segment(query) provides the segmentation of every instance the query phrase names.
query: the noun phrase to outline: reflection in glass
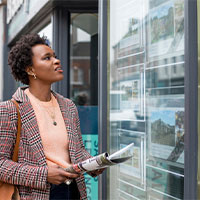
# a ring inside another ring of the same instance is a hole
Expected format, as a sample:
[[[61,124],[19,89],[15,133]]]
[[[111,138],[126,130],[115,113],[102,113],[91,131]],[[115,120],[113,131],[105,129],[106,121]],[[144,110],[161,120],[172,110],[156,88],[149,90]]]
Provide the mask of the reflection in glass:
[[[81,98],[81,105],[97,105],[98,89],[97,91],[98,85],[98,63],[97,59],[98,49],[98,18],[96,14],[85,13],[79,14],[81,13],[72,13],[71,16],[71,30],[70,28],[71,35],[70,70],[70,97],[78,106]]]
[[[42,37],[43,36],[47,37],[48,41],[50,46],[52,46],[52,24],[50,21],[50,23],[43,28],[43,29],[38,32],[38,34]]]
[[[80,126],[84,144],[87,150],[90,154],[94,156],[98,154],[98,59],[98,15],[95,13],[72,13],[71,16],[70,39],[70,98],[74,101],[77,106],[80,120]],[[88,199],[98,199],[98,178],[93,178],[89,175],[85,175],[87,191]]]
[[[110,102],[108,111],[109,115],[108,127],[110,140],[109,147],[111,153],[132,142],[135,144],[133,150],[133,159],[119,166],[112,167],[108,176],[110,182],[108,199],[183,199],[184,183],[184,0],[152,0],[146,1],[128,0],[125,2],[122,0],[109,0],[109,35],[108,33],[109,42],[108,46],[109,52],[109,88],[108,93]]]

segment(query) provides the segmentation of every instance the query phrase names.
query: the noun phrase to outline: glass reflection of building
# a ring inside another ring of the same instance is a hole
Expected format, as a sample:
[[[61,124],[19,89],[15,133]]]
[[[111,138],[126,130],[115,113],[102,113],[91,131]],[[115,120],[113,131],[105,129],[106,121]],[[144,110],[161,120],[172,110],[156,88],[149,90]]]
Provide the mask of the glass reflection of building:
[[[114,199],[118,197],[120,199],[182,199],[184,188],[184,96],[184,28],[183,24],[184,20],[184,1],[180,0],[166,1],[149,1],[149,5],[146,1],[127,0],[126,2],[110,0],[109,3],[110,7],[109,14],[109,36],[110,80],[110,91],[107,92],[110,97],[109,123],[110,149],[111,152],[129,144],[130,142],[134,142],[133,159],[129,163],[116,167],[111,171],[109,176],[110,184],[110,199]]]

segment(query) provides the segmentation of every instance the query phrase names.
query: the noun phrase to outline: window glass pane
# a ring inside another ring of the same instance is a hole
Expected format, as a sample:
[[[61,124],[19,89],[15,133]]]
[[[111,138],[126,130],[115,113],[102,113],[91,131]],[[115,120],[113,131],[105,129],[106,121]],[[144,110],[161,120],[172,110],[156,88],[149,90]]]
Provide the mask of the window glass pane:
[[[109,135],[109,149],[111,153],[133,142],[135,147],[132,150],[133,158],[121,165],[112,167],[108,176],[110,184],[108,185],[109,195],[108,199],[183,199],[184,183],[184,0],[125,0],[109,0],[109,22],[108,45],[109,53],[108,57],[109,75],[109,91],[108,89],[109,103],[108,109],[109,117],[108,125]]]
[[[76,103],[79,113],[81,130],[84,144],[88,152],[89,152],[94,156],[98,154],[98,62],[97,58],[98,52],[98,15],[95,13],[72,13],[71,15],[70,40],[71,38],[70,49],[70,98]],[[93,178],[89,175],[85,175],[87,189],[88,199],[98,199],[98,178]]]
[[[46,36],[49,42],[49,44],[52,48],[52,24],[50,21],[50,23],[43,28],[43,29],[38,32],[38,33],[42,38],[42,36]]]
[[[98,92],[97,87],[98,89],[98,71],[97,58],[98,48],[97,50],[98,44],[98,18],[97,14],[83,13],[82,14],[78,13],[72,13],[71,16],[71,26],[70,30],[71,36],[70,61],[70,99],[71,97],[78,106],[81,100],[81,105],[97,105],[98,100],[97,98]]]

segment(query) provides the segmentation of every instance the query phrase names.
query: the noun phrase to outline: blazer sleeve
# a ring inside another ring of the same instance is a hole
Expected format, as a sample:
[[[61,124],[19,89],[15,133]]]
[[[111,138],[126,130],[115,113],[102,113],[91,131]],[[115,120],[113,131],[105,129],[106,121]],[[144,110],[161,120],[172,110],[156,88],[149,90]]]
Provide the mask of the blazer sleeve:
[[[82,161],[92,157],[89,153],[85,148],[84,144],[83,143],[81,131],[80,126],[80,121],[78,113],[77,108],[74,103],[75,113],[75,120],[76,124],[77,132],[78,137],[81,148],[82,156],[81,154],[81,159]]]
[[[12,107],[11,102],[3,105],[2,104],[1,102],[0,109],[0,181],[6,182],[12,184],[26,186],[41,190],[46,189],[47,183],[47,176],[48,170],[46,166],[38,167],[32,166],[22,163],[18,163],[11,160],[16,139],[17,128],[16,127],[16,117],[14,120],[14,113],[16,113],[16,108]],[[15,108],[15,112],[9,112],[10,109],[14,110]],[[10,106],[9,110],[8,106]]]

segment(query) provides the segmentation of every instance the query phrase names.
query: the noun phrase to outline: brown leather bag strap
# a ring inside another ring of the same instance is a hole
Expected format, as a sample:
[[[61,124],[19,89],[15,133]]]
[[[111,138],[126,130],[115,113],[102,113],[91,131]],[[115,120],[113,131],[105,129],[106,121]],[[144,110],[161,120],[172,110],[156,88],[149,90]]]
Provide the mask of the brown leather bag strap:
[[[18,157],[19,145],[20,141],[21,125],[21,118],[19,110],[19,106],[17,102],[13,99],[10,100],[16,105],[17,111],[18,121],[17,132],[16,141],[13,154],[12,159],[12,160],[16,162],[18,161]]]

